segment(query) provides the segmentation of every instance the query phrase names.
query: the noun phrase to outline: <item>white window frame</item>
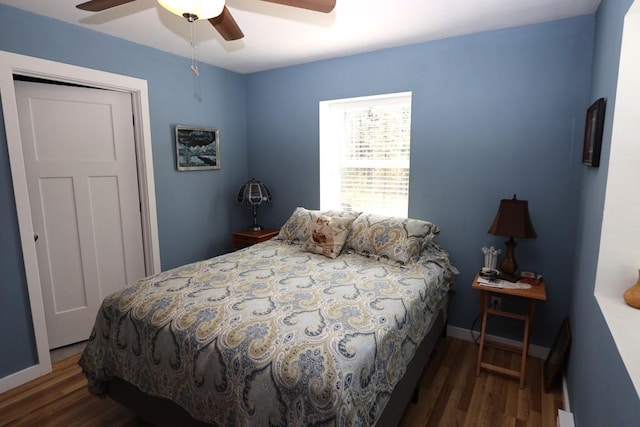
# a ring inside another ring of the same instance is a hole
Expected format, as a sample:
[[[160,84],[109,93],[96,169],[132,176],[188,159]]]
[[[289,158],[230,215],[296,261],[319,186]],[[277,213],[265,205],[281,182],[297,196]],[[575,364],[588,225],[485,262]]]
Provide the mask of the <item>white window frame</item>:
[[[412,92],[403,92],[361,97],[321,101],[319,105],[320,141],[319,145],[320,177],[320,209],[324,210],[333,209],[343,209],[339,199],[339,193],[335,188],[340,188],[341,182],[340,171],[341,167],[345,166],[342,141],[344,130],[344,123],[341,115],[347,107],[372,106],[407,104],[411,107],[412,97]],[[359,167],[393,167],[410,168],[410,159],[405,160],[387,161],[356,161]],[[396,206],[393,216],[408,217],[408,199],[409,195],[408,190],[405,206]],[[411,126],[409,122],[409,139]],[[359,209],[356,205],[354,209]]]

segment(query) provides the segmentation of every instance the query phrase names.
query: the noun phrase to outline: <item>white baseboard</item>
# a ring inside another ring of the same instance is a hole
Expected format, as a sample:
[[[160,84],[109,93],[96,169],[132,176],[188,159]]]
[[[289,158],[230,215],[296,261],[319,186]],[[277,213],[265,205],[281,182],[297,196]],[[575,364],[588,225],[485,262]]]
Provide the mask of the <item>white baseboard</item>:
[[[11,374],[0,379],[0,393],[3,393],[25,383],[40,377],[50,372],[51,372],[51,365],[50,361],[45,361],[44,363],[40,363]]]
[[[570,402],[568,390],[568,386],[566,376],[563,372],[562,378],[563,396],[563,406],[565,411],[569,412],[571,411],[570,406]]]
[[[447,335],[450,336],[468,341],[473,341],[470,330],[453,326],[447,326]],[[549,352],[549,348],[535,345],[529,345],[529,355],[544,360],[547,356]],[[493,341],[509,345],[522,346],[522,342],[487,334],[487,338],[489,338]],[[479,334],[476,330],[473,334]]]
[[[573,414],[570,412],[560,409],[558,410],[557,425],[559,427],[573,427],[575,426]]]
[[[564,409],[558,409],[558,427],[574,427],[575,423],[573,414],[570,408],[570,402],[568,390],[567,378],[565,373],[563,373],[562,377],[562,381],[563,395],[562,393],[563,401],[563,405]]]

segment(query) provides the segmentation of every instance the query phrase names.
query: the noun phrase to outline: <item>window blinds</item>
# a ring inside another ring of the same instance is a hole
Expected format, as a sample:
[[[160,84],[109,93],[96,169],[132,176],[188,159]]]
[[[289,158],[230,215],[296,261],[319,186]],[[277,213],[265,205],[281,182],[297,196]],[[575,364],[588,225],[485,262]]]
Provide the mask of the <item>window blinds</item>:
[[[321,151],[331,146],[334,154],[331,167],[321,168],[321,182],[328,181],[333,183],[330,197],[321,198],[321,207],[330,208],[325,202],[331,200],[334,208],[338,207],[395,216],[407,217],[409,184],[411,99],[410,94],[402,96],[369,97],[350,102],[344,101],[331,105],[333,129],[330,134],[334,136],[333,141],[327,142],[321,139]],[[332,168],[339,179],[330,179],[327,175]],[[326,195],[328,191],[320,193]]]

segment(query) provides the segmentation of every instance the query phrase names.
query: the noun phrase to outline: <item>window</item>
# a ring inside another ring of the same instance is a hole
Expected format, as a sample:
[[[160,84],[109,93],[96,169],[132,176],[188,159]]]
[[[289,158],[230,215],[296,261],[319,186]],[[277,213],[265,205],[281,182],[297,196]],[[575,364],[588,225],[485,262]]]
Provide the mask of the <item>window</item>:
[[[408,217],[408,204],[410,145],[411,92],[375,96],[325,101],[320,102],[320,209],[350,209],[391,216]]]

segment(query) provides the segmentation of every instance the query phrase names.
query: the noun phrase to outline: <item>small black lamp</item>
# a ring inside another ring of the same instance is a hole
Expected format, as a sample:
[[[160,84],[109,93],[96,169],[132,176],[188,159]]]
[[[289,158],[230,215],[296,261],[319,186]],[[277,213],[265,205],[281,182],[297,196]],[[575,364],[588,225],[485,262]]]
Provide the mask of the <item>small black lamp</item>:
[[[238,193],[236,201],[239,204],[243,204],[253,209],[253,224],[247,227],[249,230],[256,231],[262,230],[261,226],[257,224],[257,209],[259,205],[265,202],[270,203],[272,200],[272,195],[270,190],[265,184],[252,178],[252,179],[242,185]]]
[[[515,193],[512,199],[502,199],[496,216],[488,232],[494,235],[508,237],[510,239],[506,242],[507,252],[501,264],[501,273],[511,276],[517,271],[517,263],[514,256],[514,249],[516,244],[513,238],[536,238],[537,236],[531,221],[528,208],[528,201],[516,199]]]

